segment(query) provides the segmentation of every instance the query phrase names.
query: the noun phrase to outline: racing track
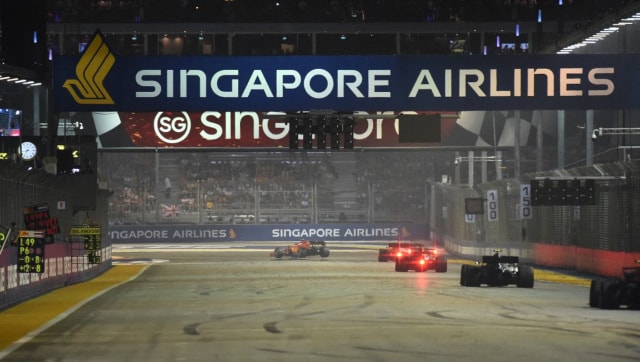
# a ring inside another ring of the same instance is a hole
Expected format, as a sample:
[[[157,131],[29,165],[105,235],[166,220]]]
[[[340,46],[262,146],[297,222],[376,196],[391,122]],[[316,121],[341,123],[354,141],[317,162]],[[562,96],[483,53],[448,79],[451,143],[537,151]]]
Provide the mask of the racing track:
[[[325,260],[313,257],[302,260],[268,258],[273,244],[199,245],[195,248],[115,245],[112,254],[122,263],[144,263],[156,259],[138,277],[91,299],[48,328],[0,352],[9,361],[271,361],[294,360],[317,361],[455,361],[459,360],[524,361],[636,361],[640,352],[640,311],[622,310],[608,311],[588,308],[588,287],[579,284],[564,284],[537,280],[534,289],[502,288],[468,288],[459,286],[460,264],[449,262],[448,273],[398,273],[393,271],[393,263],[377,263],[377,246],[331,246],[331,255]]]

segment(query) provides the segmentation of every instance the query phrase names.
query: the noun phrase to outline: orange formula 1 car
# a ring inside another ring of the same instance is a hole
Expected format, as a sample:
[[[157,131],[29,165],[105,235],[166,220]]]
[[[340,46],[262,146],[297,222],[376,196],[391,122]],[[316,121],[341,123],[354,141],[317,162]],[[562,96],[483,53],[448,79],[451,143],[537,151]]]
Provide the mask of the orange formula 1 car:
[[[295,258],[303,258],[307,256],[311,256],[320,255],[320,257],[325,258],[329,256],[330,250],[326,246],[325,241],[315,241],[303,240],[298,243],[291,245],[283,247],[276,247],[270,255],[278,259],[282,258],[284,256],[289,256]]]

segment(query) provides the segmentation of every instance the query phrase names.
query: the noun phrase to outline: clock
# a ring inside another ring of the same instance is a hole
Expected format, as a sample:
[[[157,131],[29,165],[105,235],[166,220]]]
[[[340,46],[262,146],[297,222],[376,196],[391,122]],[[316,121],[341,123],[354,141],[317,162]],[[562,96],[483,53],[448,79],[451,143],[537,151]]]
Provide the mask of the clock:
[[[28,161],[29,161],[35,158],[37,154],[37,146],[32,142],[26,141],[21,143],[20,148],[19,146],[18,154],[23,160]]]

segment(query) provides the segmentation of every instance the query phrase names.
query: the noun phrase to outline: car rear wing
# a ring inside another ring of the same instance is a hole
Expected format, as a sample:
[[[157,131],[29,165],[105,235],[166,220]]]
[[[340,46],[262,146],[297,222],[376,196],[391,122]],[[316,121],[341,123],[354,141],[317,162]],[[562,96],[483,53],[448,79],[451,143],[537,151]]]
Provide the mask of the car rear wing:
[[[510,263],[513,264],[519,262],[519,258],[516,256],[498,256],[492,255],[490,256],[483,256],[482,259],[482,263],[485,264]]]
[[[392,243],[388,243],[388,247],[393,247],[408,248],[424,246],[421,244],[412,242],[410,243],[403,242],[397,243],[399,242],[394,242]]]

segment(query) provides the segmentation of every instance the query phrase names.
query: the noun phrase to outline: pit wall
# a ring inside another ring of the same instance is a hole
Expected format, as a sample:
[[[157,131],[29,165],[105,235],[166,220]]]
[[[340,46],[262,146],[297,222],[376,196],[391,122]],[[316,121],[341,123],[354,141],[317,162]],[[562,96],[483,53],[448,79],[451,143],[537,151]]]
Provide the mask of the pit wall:
[[[17,259],[18,255],[17,246],[6,245],[0,256],[0,310],[7,307],[48,292],[61,287],[91,279],[107,270],[111,267],[111,246],[103,248],[96,253],[101,256],[102,263],[90,264],[87,259],[83,243],[56,242],[45,246],[44,272],[40,273],[23,273],[18,271]]]
[[[105,271],[111,267],[111,246],[107,237],[109,190],[97,189],[96,177],[92,174],[74,174],[52,175],[41,169],[35,170],[26,170],[21,165],[10,162],[0,162],[0,244],[4,244],[0,256],[0,310],[63,286],[91,279]],[[48,236],[44,251],[44,273],[22,273],[17,270],[18,249],[16,246],[12,246],[8,236],[8,226],[15,222],[19,230],[27,229],[26,212],[35,206],[40,207],[47,205],[50,222],[55,220],[59,230]],[[101,263],[88,264],[83,242],[78,242],[69,234],[74,226],[101,226],[100,247]]]

